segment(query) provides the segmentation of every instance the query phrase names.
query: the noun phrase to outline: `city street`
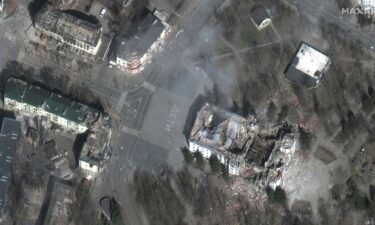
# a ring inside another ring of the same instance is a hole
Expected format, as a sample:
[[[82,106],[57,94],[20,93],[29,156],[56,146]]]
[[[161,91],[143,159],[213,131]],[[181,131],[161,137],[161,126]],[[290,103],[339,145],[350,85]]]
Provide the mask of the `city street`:
[[[346,18],[338,8],[336,4],[335,6],[331,1],[310,0],[285,0],[289,3],[297,8],[299,12],[307,16],[313,24],[319,25],[319,18],[323,19],[330,23],[337,25],[344,31],[346,31],[346,33],[351,39],[359,41],[364,47],[370,50],[375,47],[375,38],[371,35],[361,30],[358,25]]]

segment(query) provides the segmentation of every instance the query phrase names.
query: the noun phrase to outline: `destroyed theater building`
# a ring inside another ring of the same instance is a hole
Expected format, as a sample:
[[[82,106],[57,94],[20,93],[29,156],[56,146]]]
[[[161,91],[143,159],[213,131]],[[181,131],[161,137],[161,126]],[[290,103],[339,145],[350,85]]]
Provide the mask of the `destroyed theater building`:
[[[228,167],[229,174],[234,175],[239,175],[241,169],[244,165],[244,156],[250,147],[254,138],[257,133],[259,128],[256,124],[255,118],[246,119],[242,117],[210,104],[206,103],[198,113],[189,138],[189,150],[192,152],[200,152],[205,158],[209,158],[215,154],[221,163]]]
[[[29,117],[40,117],[42,119],[57,125],[66,130],[76,133],[84,133],[99,117],[101,115],[99,111],[89,106],[80,103],[47,90],[27,83],[18,79],[10,78],[7,82],[4,92],[4,108]]]
[[[109,66],[112,67],[112,66],[116,67],[120,70],[129,72],[134,73],[141,71],[143,66],[145,62],[151,60],[152,54],[158,52],[169,29],[169,25],[163,22],[151,12],[146,10],[145,15],[140,23],[136,27],[136,29],[133,34],[126,38],[119,36],[115,38],[113,51],[110,57]]]
[[[318,86],[321,79],[324,73],[328,70],[330,63],[330,58],[321,52],[312,47],[307,44],[302,42],[297,52],[292,61],[288,66],[284,72],[287,79],[301,86],[308,88],[313,88]]]
[[[250,12],[251,19],[253,23],[257,28],[258,30],[262,30],[263,29],[271,24],[271,20],[270,16],[268,12],[263,5],[260,5],[258,4],[253,6]]]
[[[0,151],[0,211],[2,211],[5,200],[5,195],[7,191],[9,181],[10,181],[12,163],[14,154],[15,154],[21,127],[20,122],[13,119],[8,118],[4,118],[2,124],[0,135],[0,144],[1,142]]]
[[[82,15],[75,11],[64,11],[56,9],[47,3],[37,14],[35,18],[35,28],[43,34],[56,40],[58,47],[69,47],[73,51],[84,54],[88,54],[102,59],[105,55],[108,48],[109,41],[107,37],[103,35],[102,26],[96,19],[83,14]]]
[[[257,173],[262,173],[269,174],[268,180],[270,185],[279,184],[279,173],[282,169],[282,165],[287,164],[291,158],[297,147],[297,143],[298,135],[292,131],[290,126],[285,122],[278,124],[272,123],[258,124],[254,116],[250,115],[247,119],[241,116],[227,111],[216,106],[206,103],[197,114],[195,122],[192,129],[188,140],[189,144],[189,150],[194,153],[199,151],[205,159],[209,159],[213,154],[217,157],[221,163],[227,167],[230,175],[248,176]],[[274,168],[277,164],[277,169]]]

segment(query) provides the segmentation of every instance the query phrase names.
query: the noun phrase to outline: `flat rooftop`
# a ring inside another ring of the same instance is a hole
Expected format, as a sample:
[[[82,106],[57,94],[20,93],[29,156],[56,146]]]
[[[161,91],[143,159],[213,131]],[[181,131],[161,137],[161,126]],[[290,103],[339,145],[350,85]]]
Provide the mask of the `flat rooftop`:
[[[330,59],[325,55],[319,51],[308,45],[304,43],[302,43],[298,51],[296,56],[296,60],[294,65],[296,69],[312,77],[317,78],[328,66],[330,62]]]
[[[330,63],[330,58],[326,55],[314,48],[305,43],[302,42],[297,52],[292,61],[285,71],[286,78],[294,82],[306,87],[313,87],[317,85],[323,74],[325,72],[328,70]]]
[[[159,19],[153,15],[150,11],[146,10],[145,16],[138,26],[135,32],[131,37],[123,39],[119,38],[116,39],[117,44],[118,48],[116,55],[121,58],[127,58],[129,54],[133,51],[138,51],[139,56],[143,56],[148,50],[157,40],[163,32],[165,28]]]
[[[18,121],[8,118],[4,118],[2,124],[0,135],[0,209],[2,209],[4,202],[6,191],[7,191],[8,183],[11,173],[11,169],[12,165],[13,157],[16,151],[17,144],[21,125]]]
[[[98,21],[94,22],[89,20],[89,18],[94,19],[77,11],[63,11],[55,9],[48,5],[45,5],[37,15],[35,19],[35,26],[40,28],[59,35],[71,41],[78,40],[91,45],[95,47],[98,43],[101,34],[101,26]],[[87,16],[87,19],[82,18]]]

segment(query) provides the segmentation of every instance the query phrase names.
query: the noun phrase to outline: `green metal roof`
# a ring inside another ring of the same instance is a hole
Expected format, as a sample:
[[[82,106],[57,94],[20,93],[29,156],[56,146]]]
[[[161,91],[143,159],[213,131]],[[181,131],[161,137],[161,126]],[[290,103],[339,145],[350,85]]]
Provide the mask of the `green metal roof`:
[[[79,123],[83,122],[84,121],[84,117],[80,111],[81,105],[65,97],[56,94],[52,94],[49,98],[45,100],[45,102],[44,109],[49,112],[74,122]]]
[[[50,97],[45,100],[45,102],[44,109],[49,112],[55,114],[59,116],[62,116],[66,108],[70,106],[71,102],[70,100],[64,97],[54,94],[53,93]]]
[[[85,119],[85,115],[88,113],[100,113],[97,109],[81,104],[70,99],[51,92],[36,86],[30,85],[23,81],[11,78],[7,82],[4,93],[4,96],[36,107],[43,107],[47,111],[51,113],[77,123],[82,123]]]
[[[26,83],[25,85],[22,81],[11,79],[9,79],[5,87],[4,93],[4,97],[15,100],[19,101],[23,100],[22,99],[23,92],[26,87]]]
[[[66,108],[66,109],[63,114],[62,117],[64,117],[66,119],[73,121],[77,123],[80,123],[84,121],[84,117],[82,113],[78,110],[70,108]]]
[[[25,90],[23,97],[23,102],[36,107],[40,107],[44,103],[45,99],[49,97],[51,93],[48,91],[39,87],[38,87],[31,85]]]

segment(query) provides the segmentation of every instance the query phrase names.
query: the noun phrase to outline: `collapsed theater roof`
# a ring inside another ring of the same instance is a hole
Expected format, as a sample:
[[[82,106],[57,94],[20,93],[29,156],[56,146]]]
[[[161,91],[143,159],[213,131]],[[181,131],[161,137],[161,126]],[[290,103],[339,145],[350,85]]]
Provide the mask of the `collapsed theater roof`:
[[[250,115],[247,119],[241,116],[230,112],[216,106],[206,103],[197,114],[195,122],[190,134],[189,142],[203,147],[209,150],[216,155],[228,157],[233,162],[239,163],[243,168],[245,164],[260,169],[273,163],[269,161],[270,157],[273,158],[281,157],[286,159],[291,157],[280,156],[280,153],[290,155],[287,151],[291,148],[290,143],[286,143],[285,135],[292,133],[291,128],[286,122],[280,123],[262,123],[258,124],[254,116]],[[291,138],[287,137],[294,143],[294,134]],[[293,150],[295,148],[293,143]]]
[[[190,141],[194,141],[204,146],[221,152],[230,151],[234,152],[241,150],[244,152],[248,151],[258,130],[258,126],[254,117],[245,118],[210,104],[206,103],[198,113],[196,120],[190,135]]]

